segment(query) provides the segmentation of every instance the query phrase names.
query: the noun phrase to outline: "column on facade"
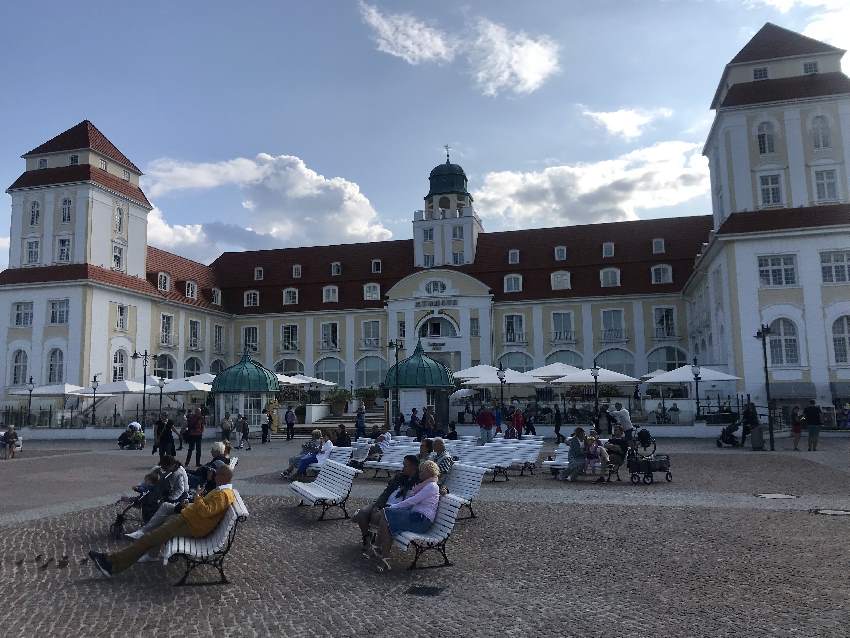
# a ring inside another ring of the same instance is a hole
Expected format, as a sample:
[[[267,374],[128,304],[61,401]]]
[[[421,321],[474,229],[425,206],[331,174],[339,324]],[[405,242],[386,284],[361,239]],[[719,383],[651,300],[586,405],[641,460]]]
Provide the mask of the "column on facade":
[[[594,347],[593,320],[591,303],[582,303],[581,307],[582,325],[582,334],[581,338],[584,367],[587,368],[592,367],[595,354]]]
[[[831,334],[831,326],[826,326],[823,308],[822,291],[822,277],[820,268],[804,268],[802,258],[798,268],[800,284],[802,288],[804,301],[803,308],[803,325],[797,329],[805,334],[806,347],[808,356],[807,360],[811,381],[814,384],[818,402],[826,404],[831,403],[832,397],[829,374],[829,357],[827,341]],[[814,255],[809,258],[816,259],[818,254],[813,251]]]
[[[749,135],[745,115],[737,114],[728,117],[729,126],[721,131],[721,135],[728,130],[731,147],[732,173],[734,182],[733,187],[735,199],[735,206],[733,210],[739,211],[756,209],[753,200],[752,181],[749,154]],[[723,147],[727,144],[724,135]]]
[[[838,104],[839,124],[842,140],[844,171],[845,181],[842,187],[844,198],[850,197],[850,102],[844,100]]]
[[[316,344],[314,336],[314,318],[308,316],[305,321],[304,348],[304,374],[308,376],[315,376],[315,360],[314,355]]]
[[[56,197],[56,192],[53,190],[48,190],[45,195],[44,207],[42,219],[42,226],[41,249],[40,259],[41,263],[48,264],[53,263],[54,259],[55,241],[54,224]]]
[[[542,367],[545,363],[545,353],[544,348],[546,336],[544,332],[543,323],[543,308],[538,304],[532,305],[532,354],[534,362],[533,367]]]
[[[355,375],[355,358],[356,336],[354,316],[348,313],[345,317],[346,344],[345,349],[345,359],[344,363],[345,369],[345,378],[349,386],[352,382],[356,382]]]
[[[265,318],[265,337],[266,345],[264,359],[265,357],[265,364],[268,368],[273,370],[275,361],[274,357],[275,353],[274,322],[271,318]]]
[[[492,313],[492,306],[489,302],[478,307],[480,343],[479,350],[480,363],[486,365],[492,365],[494,362],[493,356]]]
[[[805,160],[801,126],[800,109],[787,109],[784,114],[785,131],[791,195],[790,202],[793,207],[805,206],[809,202],[805,168]]]
[[[414,310],[411,308],[404,311],[404,316],[406,337],[404,339],[405,350],[402,356],[410,356],[415,348],[417,337],[416,331]]]
[[[177,340],[176,359],[174,373],[175,378],[184,376],[183,366],[186,358],[186,345],[188,341],[188,328],[186,315],[183,310],[177,310],[175,319],[177,334]]]
[[[462,305],[459,309],[460,333],[461,337],[460,342],[460,369],[464,369],[471,366],[471,339],[469,327],[470,325],[470,308]]]
[[[639,377],[646,372],[648,372],[647,356],[646,352],[647,348],[645,333],[644,305],[642,301],[636,301],[632,302],[633,310],[634,348],[635,372],[634,376]]]

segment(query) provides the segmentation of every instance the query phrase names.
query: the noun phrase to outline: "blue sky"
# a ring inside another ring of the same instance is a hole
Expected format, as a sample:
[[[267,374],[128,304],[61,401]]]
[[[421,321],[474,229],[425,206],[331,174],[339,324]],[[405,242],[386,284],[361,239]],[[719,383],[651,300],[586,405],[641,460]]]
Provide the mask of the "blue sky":
[[[0,10],[0,59],[6,84],[0,94],[0,115],[5,123],[0,156],[0,178],[9,185],[23,169],[20,154],[87,117],[147,173],[143,187],[156,207],[149,224],[151,242],[207,262],[223,250],[410,237],[412,210],[421,207],[430,169],[443,158],[442,144],[453,146],[452,158],[464,166],[487,230],[708,213],[707,172],[699,150],[713,114],[707,109],[723,66],[766,20],[848,47],[850,13],[842,0],[657,1],[598,0],[594,2],[375,2],[283,2],[7,3]],[[8,229],[9,197],[4,195],[0,226]]]

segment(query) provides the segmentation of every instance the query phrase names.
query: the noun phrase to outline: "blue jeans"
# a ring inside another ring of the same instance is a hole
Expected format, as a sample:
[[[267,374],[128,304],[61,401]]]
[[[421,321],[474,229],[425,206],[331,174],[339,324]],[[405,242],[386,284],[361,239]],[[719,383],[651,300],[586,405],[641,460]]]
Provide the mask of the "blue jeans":
[[[482,444],[492,442],[494,437],[494,431],[492,427],[490,428],[480,428],[480,439]]]
[[[420,534],[426,532],[431,526],[433,522],[419,512],[414,512],[408,509],[400,508],[386,508],[384,512],[391,534],[395,534],[407,531]]]
[[[304,474],[306,471],[309,465],[317,462],[317,456],[314,454],[309,454],[301,457],[301,459],[299,462],[297,473],[300,474]]]

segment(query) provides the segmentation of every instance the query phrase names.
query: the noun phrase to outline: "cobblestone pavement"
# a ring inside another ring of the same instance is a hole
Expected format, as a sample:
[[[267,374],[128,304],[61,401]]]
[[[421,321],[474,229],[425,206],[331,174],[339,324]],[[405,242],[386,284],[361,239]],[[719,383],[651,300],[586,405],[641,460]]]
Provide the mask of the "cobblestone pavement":
[[[542,475],[485,485],[477,508],[479,518],[460,522],[448,546],[453,567],[409,572],[404,569],[411,556],[395,555],[393,571],[379,575],[370,561],[361,557],[357,528],[348,521],[316,521],[317,511],[296,507],[281,482],[271,477],[282,451],[264,450],[239,468],[236,482],[252,515],[240,530],[226,565],[230,586],[172,588],[182,573],[181,565],[142,564],[108,581],[85,560],[87,549],[121,547],[106,534],[117,508],[75,501],[78,510],[19,523],[6,522],[0,559],[0,622],[4,636],[270,636],[632,636],[848,636],[850,620],[846,602],[850,572],[843,568],[850,518],[817,516],[806,511],[804,500],[825,507],[845,504],[850,482],[847,471],[817,456],[846,454],[846,440],[826,441],[824,454],[774,454],[711,450],[703,444],[672,443],[674,481],[651,486],[566,484]],[[112,462],[113,452],[82,452],[47,461],[62,463]],[[384,480],[357,479],[354,507],[380,490]],[[753,497],[755,491],[788,491],[801,497],[790,501],[767,501]],[[434,598],[407,593],[412,584],[442,588]],[[0,466],[16,473],[16,489],[24,489],[25,463]],[[93,498],[110,495],[117,487],[106,483]],[[40,480],[28,486],[31,495],[44,488]]]

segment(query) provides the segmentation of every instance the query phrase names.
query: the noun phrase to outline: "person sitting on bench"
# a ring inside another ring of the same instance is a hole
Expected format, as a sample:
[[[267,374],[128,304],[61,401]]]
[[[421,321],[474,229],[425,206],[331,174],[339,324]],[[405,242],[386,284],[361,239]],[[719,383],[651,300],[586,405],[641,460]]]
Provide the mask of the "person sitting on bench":
[[[623,428],[619,425],[614,428],[613,436],[609,438],[605,446],[609,456],[609,463],[618,467],[624,462],[628,448],[628,443],[625,439]]]
[[[418,481],[419,461],[416,455],[409,454],[404,457],[402,470],[392,478],[375,502],[356,511],[353,518],[360,528],[364,549],[367,545],[370,537],[370,526],[377,528],[379,524],[379,517],[386,506],[403,500]]]
[[[583,428],[577,427],[574,432],[573,436],[569,439],[568,464],[566,469],[562,470],[561,477],[567,481],[573,481],[584,471],[585,467],[586,455],[584,446],[585,438],[585,432]]]
[[[167,541],[176,537],[202,538],[208,535],[216,528],[235,499],[231,484],[232,473],[229,467],[222,467],[217,470],[215,478],[216,488],[201,498],[196,498],[194,502],[183,501],[178,509],[158,527],[140,538],[126,548],[111,554],[107,554],[91,550],[88,555],[101,573],[107,577],[122,572],[137,562],[144,562],[158,560],[159,549]]]

